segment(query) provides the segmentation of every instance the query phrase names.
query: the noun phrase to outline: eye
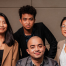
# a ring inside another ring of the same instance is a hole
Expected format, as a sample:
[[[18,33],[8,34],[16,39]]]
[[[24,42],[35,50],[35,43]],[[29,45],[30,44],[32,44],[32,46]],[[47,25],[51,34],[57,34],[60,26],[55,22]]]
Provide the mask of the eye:
[[[40,49],[42,46],[43,45],[39,45]]]
[[[34,47],[31,47],[32,50]]]
[[[32,50],[35,46],[30,46]]]
[[[3,24],[6,24],[5,20],[4,22],[3,20]]]
[[[28,19],[24,18],[22,19],[25,21]]]
[[[34,19],[32,18],[28,19],[32,21]]]
[[[63,24],[62,27],[65,27]]]

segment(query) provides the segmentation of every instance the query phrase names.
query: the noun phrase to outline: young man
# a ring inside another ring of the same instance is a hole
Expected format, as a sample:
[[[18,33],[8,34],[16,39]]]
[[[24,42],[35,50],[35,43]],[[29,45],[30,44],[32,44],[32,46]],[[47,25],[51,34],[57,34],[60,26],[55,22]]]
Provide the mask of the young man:
[[[41,38],[37,36],[34,36],[32,37],[28,40],[27,45],[28,49],[26,49],[27,52],[30,56],[27,57],[22,59],[17,62],[16,66],[58,66],[58,63],[55,61],[49,58],[44,56],[45,48],[44,44]]]
[[[26,53],[27,46],[27,42],[29,39],[30,38],[33,36],[37,36],[41,37],[44,43],[45,43],[45,37],[50,45],[50,47],[49,52],[46,48],[46,53],[45,53],[48,57],[53,58],[55,57],[57,48],[57,42],[55,38],[49,30],[42,22],[38,23],[35,23],[35,19],[36,13],[37,13],[35,8],[32,6],[27,5],[22,7],[19,9],[19,12],[20,20],[19,20],[23,27],[20,28],[14,35],[15,39],[17,40],[19,44],[19,57],[22,58],[29,56],[28,55],[27,51]],[[21,53],[20,52],[22,52],[22,56],[20,55]]]

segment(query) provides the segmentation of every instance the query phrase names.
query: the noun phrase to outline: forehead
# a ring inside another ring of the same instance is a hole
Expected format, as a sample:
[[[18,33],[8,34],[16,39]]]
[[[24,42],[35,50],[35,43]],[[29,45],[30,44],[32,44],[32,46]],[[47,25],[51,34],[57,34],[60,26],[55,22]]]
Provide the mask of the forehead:
[[[28,45],[28,46],[33,45],[37,45],[42,44],[43,46],[43,41],[39,38],[35,39],[37,38],[29,40]]]
[[[4,19],[4,20],[6,19],[2,16],[0,16],[0,19]]]
[[[66,20],[64,20],[62,24],[62,25],[66,25]]]
[[[29,14],[22,14],[22,17],[28,18],[29,17],[33,18],[33,15]]]

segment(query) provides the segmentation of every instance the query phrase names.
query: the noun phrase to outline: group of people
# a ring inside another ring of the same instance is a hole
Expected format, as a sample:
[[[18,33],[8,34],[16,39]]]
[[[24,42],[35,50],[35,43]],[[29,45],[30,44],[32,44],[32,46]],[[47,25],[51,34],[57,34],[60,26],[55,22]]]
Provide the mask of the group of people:
[[[65,66],[66,64],[65,59],[66,61],[66,40],[65,40],[58,42],[58,45],[56,40],[55,38],[48,28],[41,22],[35,23],[36,19],[35,18],[37,13],[36,9],[33,6],[28,5],[21,7],[19,10],[19,14],[20,20],[19,20],[22,25],[22,27],[16,32],[14,34],[8,19],[5,15],[6,14],[0,13],[0,66]],[[66,38],[66,18],[65,16],[62,20],[60,25],[63,36],[65,36]],[[45,39],[47,39],[47,40],[50,45],[50,49],[48,50],[45,45]]]

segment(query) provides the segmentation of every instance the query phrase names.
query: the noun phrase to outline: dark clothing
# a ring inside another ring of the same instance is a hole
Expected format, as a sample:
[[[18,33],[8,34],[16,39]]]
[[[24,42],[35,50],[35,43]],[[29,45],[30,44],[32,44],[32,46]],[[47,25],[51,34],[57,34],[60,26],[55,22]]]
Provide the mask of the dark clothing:
[[[0,50],[0,66],[1,66],[3,54],[3,50]]]
[[[53,35],[45,25],[41,22],[42,23],[35,23],[33,27],[35,29],[33,34],[35,35],[33,36],[39,36],[41,39],[42,37],[42,39],[45,45],[45,37],[50,45],[50,48],[48,52],[47,48],[45,53],[46,55],[47,56],[51,58],[54,58],[56,54],[57,46],[57,42],[54,36]],[[23,27],[21,28],[14,34],[14,38],[18,41],[19,45],[19,49],[21,48],[22,53],[22,57],[19,58],[23,58],[28,56],[28,55],[26,51],[27,46],[26,43],[26,39],[23,32]],[[19,51],[19,52],[20,52],[21,51]]]
[[[22,59],[17,61],[17,62],[16,66],[33,66],[32,61],[30,56],[27,57]],[[50,58],[46,57],[44,57],[43,64],[42,66],[58,66],[58,63],[54,60]]]

